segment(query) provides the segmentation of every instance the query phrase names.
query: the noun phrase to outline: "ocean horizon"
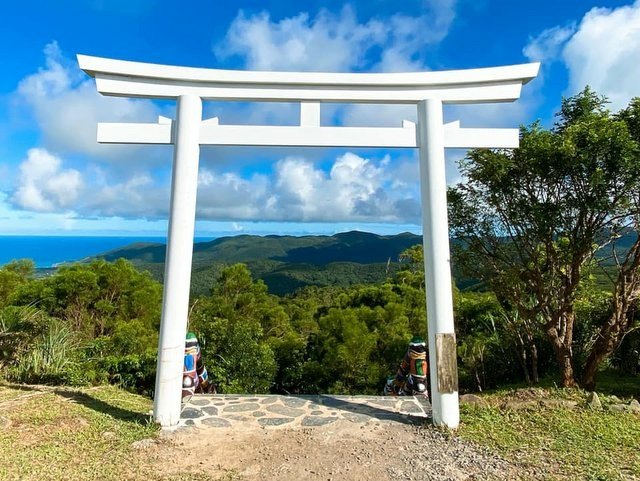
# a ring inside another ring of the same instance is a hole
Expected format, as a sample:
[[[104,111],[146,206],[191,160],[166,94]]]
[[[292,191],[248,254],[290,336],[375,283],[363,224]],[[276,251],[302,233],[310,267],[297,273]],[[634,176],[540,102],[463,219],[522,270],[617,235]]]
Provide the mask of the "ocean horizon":
[[[37,268],[52,268],[62,263],[79,261],[94,256],[137,242],[152,242],[166,244],[166,236],[24,236],[20,235],[8,236],[0,236],[0,267],[14,260],[23,259],[29,259],[33,260]],[[209,236],[207,237],[195,237],[194,242],[210,241],[216,237]]]

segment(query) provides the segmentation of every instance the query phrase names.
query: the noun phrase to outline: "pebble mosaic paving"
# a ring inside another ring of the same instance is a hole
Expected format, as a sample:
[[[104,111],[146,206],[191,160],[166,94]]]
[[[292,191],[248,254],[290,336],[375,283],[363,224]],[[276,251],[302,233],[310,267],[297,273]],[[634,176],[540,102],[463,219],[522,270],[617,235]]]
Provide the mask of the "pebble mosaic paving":
[[[387,422],[420,423],[431,417],[431,407],[426,399],[419,397],[341,396],[333,395],[287,396],[281,395],[243,396],[219,394],[215,395],[195,395],[184,400],[179,427],[223,428],[237,426],[239,422],[246,427],[250,423],[264,427],[285,426],[324,426],[343,419],[356,424],[363,424],[370,421]]]

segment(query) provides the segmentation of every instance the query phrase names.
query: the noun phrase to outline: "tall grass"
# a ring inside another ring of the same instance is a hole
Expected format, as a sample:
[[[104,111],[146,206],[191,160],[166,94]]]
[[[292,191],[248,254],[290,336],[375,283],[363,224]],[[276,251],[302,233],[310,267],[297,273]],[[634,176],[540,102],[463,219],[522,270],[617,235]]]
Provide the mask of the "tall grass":
[[[0,370],[9,366],[15,365],[24,354],[29,351],[38,338],[46,332],[50,319],[46,314],[33,306],[10,306],[0,309]]]
[[[9,372],[9,377],[20,382],[57,382],[66,380],[76,364],[78,351],[78,346],[72,332],[68,326],[58,319],[52,319],[46,331],[38,337],[28,351],[23,354]]]

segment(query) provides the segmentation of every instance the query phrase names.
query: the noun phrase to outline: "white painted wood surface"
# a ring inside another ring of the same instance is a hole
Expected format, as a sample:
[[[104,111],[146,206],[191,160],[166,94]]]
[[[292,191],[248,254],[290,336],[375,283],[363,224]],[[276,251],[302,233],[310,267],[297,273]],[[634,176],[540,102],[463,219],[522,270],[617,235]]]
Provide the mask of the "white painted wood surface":
[[[198,129],[202,116],[202,100],[195,96],[181,96],[178,100],[177,110],[176,137],[171,187],[170,212],[165,267],[162,313],[160,329],[154,403],[154,419],[163,426],[176,426],[180,420],[185,347],[189,302],[198,174],[200,148],[198,138]]]
[[[437,334],[454,334],[444,157],[444,148],[514,148],[518,146],[519,129],[461,128],[459,122],[442,123],[442,103],[474,103],[512,101],[520,97],[521,87],[537,75],[540,65],[535,63],[501,67],[438,72],[382,73],[335,73],[235,71],[159,65],[78,55],[79,64],[86,73],[95,78],[98,91],[108,96],[178,99],[178,121],[160,117],[157,124],[127,123],[99,123],[97,132],[98,142],[106,143],[175,144],[163,306],[153,418],[165,427],[175,426],[179,421],[183,355],[187,323],[196,198],[199,145],[218,145],[419,148],[421,195],[423,218],[427,309],[434,423],[454,428],[459,424],[458,392],[438,392],[435,341]],[[216,118],[201,120],[202,100],[224,100],[300,102],[300,126],[270,126],[224,125]],[[418,125],[405,120],[399,128],[321,126],[321,102],[416,104],[418,109]]]
[[[415,123],[407,122],[406,127],[395,128],[381,127],[318,127],[313,125],[319,118],[309,116],[301,119],[302,126],[219,125],[215,122],[204,121],[200,125],[199,141],[201,145],[244,145],[248,146],[323,147],[331,146],[342,147],[414,148],[419,146],[417,139]],[[519,129],[510,129],[460,128],[457,121],[444,125],[444,144],[446,148],[517,148],[519,140]],[[171,124],[163,120],[163,124],[139,123],[99,123],[97,137],[99,143],[150,144],[173,144]]]
[[[436,334],[449,333],[456,335],[454,328],[448,221],[447,216],[447,190],[445,170],[444,143],[445,131],[442,118],[442,102],[436,99],[424,100],[418,104],[418,123],[421,197],[423,228],[423,241],[427,312],[429,357],[431,388],[431,396],[434,424],[456,429],[459,424],[459,405],[458,392],[442,393],[438,390],[436,346]]]
[[[537,75],[540,63],[533,63],[510,66],[433,72],[378,73],[273,72],[224,70],[161,65],[78,55],[79,67],[95,79],[98,91],[106,95],[152,98],[174,98],[186,94],[196,95],[205,100],[265,101],[294,102],[301,101],[393,103],[416,103],[427,98],[437,98],[446,103],[468,103],[510,101],[519,98],[522,86]]]

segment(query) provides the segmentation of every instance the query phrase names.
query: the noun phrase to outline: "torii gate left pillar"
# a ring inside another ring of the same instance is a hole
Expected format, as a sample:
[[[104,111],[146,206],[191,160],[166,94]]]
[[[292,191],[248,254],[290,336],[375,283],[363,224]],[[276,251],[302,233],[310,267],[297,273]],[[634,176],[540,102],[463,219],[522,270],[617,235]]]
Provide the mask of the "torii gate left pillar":
[[[200,126],[202,118],[202,102],[199,96],[187,95],[178,96],[175,129],[175,141],[171,187],[170,210],[165,268],[162,314],[159,337],[159,347],[154,402],[154,417],[162,426],[174,426],[179,422],[182,391],[183,369],[191,280],[191,274],[200,148]]]
[[[453,317],[444,156],[444,148],[514,148],[518,146],[518,129],[461,129],[458,121],[443,125],[442,103],[511,102],[519,97],[522,85],[537,75],[539,63],[458,71],[375,74],[228,71],[157,65],[83,56],[78,56],[81,68],[95,78],[99,92],[114,96],[177,99],[177,121],[161,118],[157,124],[98,124],[98,141],[105,143],[175,144],[162,317],[160,332],[154,413],[155,420],[165,427],[176,426],[180,418],[182,373],[185,337],[187,326],[200,144],[311,147],[419,148],[427,311],[427,327],[430,356],[431,388],[434,423],[456,429],[459,423],[455,332]],[[300,102],[300,126],[265,126],[219,125],[217,118],[202,121],[202,99],[221,100]],[[401,128],[350,127],[325,127],[320,125],[320,102],[411,104],[418,108],[418,125],[405,121]]]

